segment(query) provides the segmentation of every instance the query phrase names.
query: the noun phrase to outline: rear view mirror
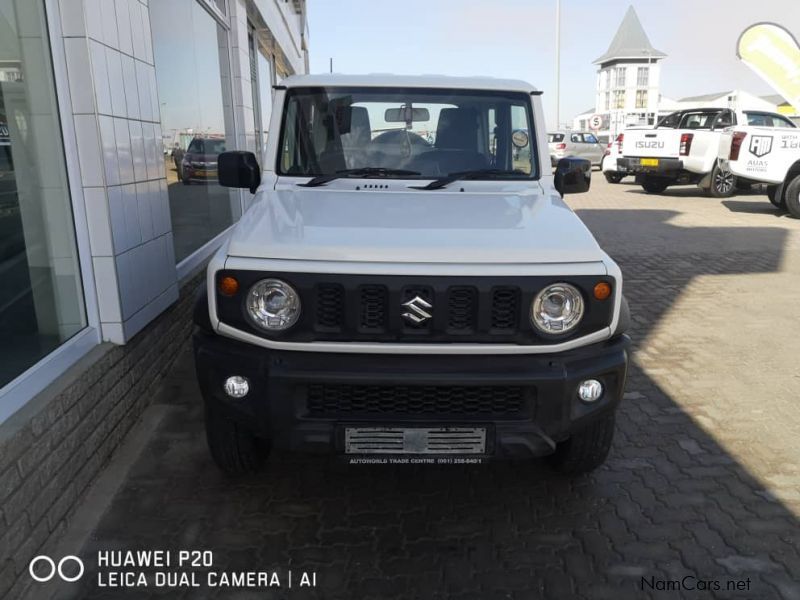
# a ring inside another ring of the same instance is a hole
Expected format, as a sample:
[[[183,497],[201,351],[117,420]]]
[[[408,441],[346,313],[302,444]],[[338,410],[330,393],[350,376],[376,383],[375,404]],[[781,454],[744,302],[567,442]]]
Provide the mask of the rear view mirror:
[[[403,106],[405,107],[394,109],[388,109],[385,111],[384,120],[389,123],[406,122],[421,122],[430,120],[430,115],[428,109],[422,108],[412,108]]]
[[[567,157],[559,160],[557,164],[554,180],[554,184],[557,190],[561,195],[583,193],[588,192],[590,188],[591,178],[591,162],[587,160],[577,158]]]
[[[218,180],[220,185],[226,187],[249,189],[251,193],[255,193],[260,183],[260,168],[254,153],[247,151],[227,151],[218,155]]]

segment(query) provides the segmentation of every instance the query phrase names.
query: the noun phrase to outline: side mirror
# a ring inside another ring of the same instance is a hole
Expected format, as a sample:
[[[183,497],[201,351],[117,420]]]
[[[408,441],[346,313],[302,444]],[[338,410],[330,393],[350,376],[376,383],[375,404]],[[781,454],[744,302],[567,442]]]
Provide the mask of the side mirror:
[[[567,157],[559,160],[554,177],[554,184],[558,192],[563,196],[567,194],[571,194],[584,193],[589,191],[591,182],[591,162],[587,160],[571,157]]]
[[[254,153],[247,151],[227,151],[218,155],[218,180],[220,185],[226,187],[249,189],[250,193],[255,193],[260,183],[260,168]]]

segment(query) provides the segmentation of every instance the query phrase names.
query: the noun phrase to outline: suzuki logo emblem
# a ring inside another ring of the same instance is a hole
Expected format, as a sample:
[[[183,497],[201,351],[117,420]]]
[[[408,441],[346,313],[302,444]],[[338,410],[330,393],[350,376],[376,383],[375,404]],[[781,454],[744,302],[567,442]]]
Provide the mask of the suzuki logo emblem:
[[[750,151],[755,156],[760,158],[770,153],[773,139],[771,136],[751,136]]]
[[[414,325],[419,325],[427,321],[432,318],[432,314],[428,311],[432,309],[432,304],[419,296],[415,296],[414,298],[401,304],[407,311],[400,315],[408,322]]]

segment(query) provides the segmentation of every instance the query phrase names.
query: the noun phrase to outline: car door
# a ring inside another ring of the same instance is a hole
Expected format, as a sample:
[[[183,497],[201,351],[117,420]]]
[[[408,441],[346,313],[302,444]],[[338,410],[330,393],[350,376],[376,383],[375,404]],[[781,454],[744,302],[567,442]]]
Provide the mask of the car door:
[[[583,135],[586,157],[594,165],[600,165],[604,154],[604,148],[593,134],[588,133]]]
[[[567,151],[567,156],[574,156],[580,158],[586,158],[582,134],[578,133],[570,133]]]

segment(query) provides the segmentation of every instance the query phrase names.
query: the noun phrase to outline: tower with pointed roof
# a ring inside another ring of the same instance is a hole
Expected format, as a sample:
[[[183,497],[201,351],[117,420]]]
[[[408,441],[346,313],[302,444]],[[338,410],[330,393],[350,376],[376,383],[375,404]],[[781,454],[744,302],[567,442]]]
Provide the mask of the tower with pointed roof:
[[[660,63],[667,55],[653,47],[644,29],[634,8],[630,5],[618,30],[606,52],[592,63],[598,65],[595,112],[603,116],[604,126],[600,133],[614,137],[627,126],[649,125],[654,123],[658,109],[660,93]]]

